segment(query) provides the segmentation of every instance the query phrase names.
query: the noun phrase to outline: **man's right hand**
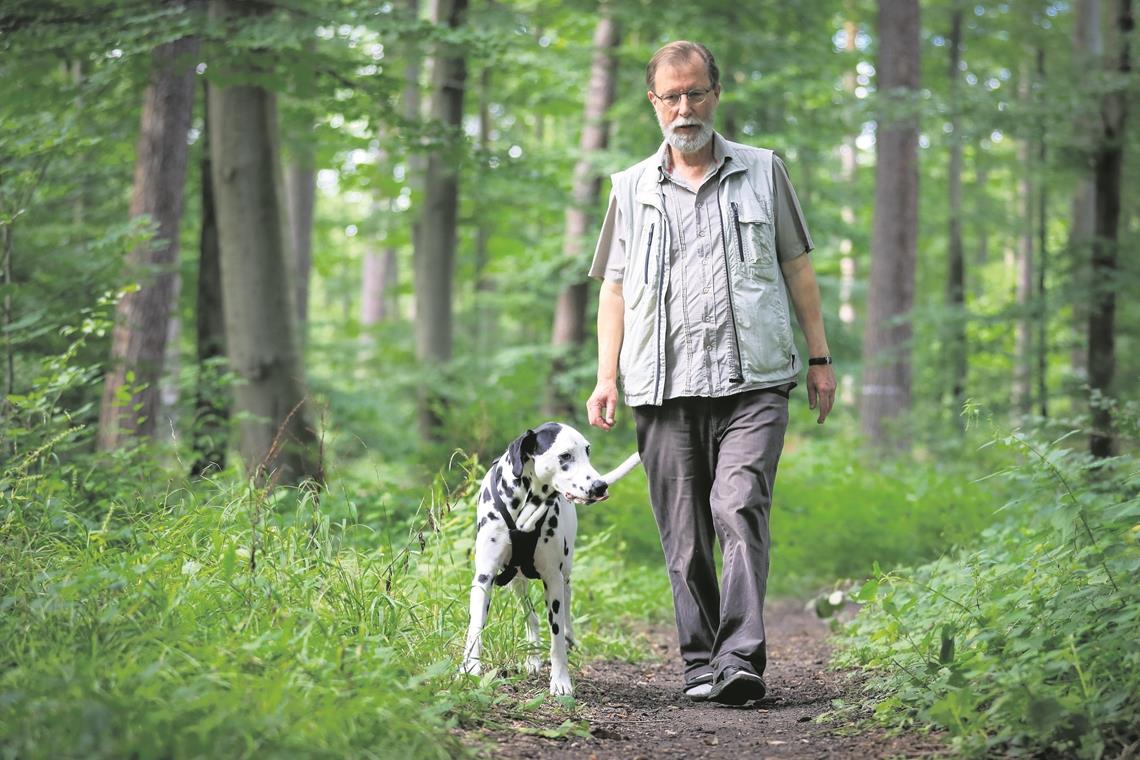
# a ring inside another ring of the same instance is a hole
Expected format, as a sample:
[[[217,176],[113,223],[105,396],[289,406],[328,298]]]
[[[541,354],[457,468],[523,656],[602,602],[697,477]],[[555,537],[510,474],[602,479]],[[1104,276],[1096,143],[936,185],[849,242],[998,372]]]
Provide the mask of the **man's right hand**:
[[[616,381],[599,381],[587,402],[588,421],[590,425],[608,431],[614,426],[618,394]]]

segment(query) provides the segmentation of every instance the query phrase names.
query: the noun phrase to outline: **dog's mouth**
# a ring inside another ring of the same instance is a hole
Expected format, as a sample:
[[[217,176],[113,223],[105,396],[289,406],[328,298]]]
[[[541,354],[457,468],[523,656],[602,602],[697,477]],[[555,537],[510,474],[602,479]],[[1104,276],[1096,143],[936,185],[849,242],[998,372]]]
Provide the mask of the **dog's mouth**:
[[[563,495],[566,499],[576,504],[592,504],[607,500],[610,497],[608,493],[599,498],[594,498],[576,495],[568,492],[564,492]]]

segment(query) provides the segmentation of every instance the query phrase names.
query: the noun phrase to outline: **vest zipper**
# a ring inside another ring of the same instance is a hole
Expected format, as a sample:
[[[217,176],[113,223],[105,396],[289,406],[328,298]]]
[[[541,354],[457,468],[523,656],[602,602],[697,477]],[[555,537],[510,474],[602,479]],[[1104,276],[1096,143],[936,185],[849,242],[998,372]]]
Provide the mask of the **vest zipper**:
[[[739,216],[738,207],[736,202],[730,202],[733,215],[734,223],[738,246],[738,252],[741,263],[745,261],[743,250],[742,239]]]
[[[648,285],[649,262],[653,239],[655,225],[651,224],[645,257],[644,276],[644,284]]]
[[[726,245],[723,249],[725,266],[726,290],[728,297],[729,314],[735,343],[736,351],[737,376],[728,378],[731,384],[744,383],[743,364],[739,336],[736,322],[732,294],[732,288],[729,253]],[[743,250],[740,244],[740,233],[736,202],[730,202],[734,218],[741,260],[743,262]],[[718,205],[718,212],[721,218],[722,230],[723,232],[723,210],[721,204],[719,191],[717,195]]]

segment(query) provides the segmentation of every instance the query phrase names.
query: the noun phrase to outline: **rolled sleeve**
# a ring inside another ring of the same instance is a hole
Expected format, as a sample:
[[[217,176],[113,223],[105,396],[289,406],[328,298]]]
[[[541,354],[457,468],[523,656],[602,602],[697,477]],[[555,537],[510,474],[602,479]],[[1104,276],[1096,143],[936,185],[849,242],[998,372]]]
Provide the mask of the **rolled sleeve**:
[[[814,249],[814,245],[801,208],[784,163],[779,157],[773,156],[773,181],[775,216],[775,230],[777,250],[777,256],[780,262],[786,262]]]
[[[611,192],[608,206],[595,249],[594,257],[588,273],[589,277],[619,282],[623,280],[626,262],[625,243],[621,233],[621,217],[617,202],[616,195]]]

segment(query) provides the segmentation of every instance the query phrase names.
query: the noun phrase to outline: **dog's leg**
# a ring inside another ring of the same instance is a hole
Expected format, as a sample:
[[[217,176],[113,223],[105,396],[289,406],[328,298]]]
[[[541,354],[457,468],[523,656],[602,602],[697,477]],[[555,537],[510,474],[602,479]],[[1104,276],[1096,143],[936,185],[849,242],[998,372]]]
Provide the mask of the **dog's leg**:
[[[573,632],[573,620],[571,604],[572,591],[571,586],[571,580],[569,575],[565,575],[563,584],[564,590],[564,596],[565,636],[568,649],[572,649],[576,647],[577,642]]]
[[[525,628],[526,632],[527,652],[524,662],[526,672],[532,675],[539,673],[542,665],[542,659],[539,653],[541,645],[539,634],[539,622],[533,605],[528,594],[528,580],[520,574],[511,582],[511,586],[519,598],[526,614]]]
[[[548,618],[551,632],[551,647],[550,651],[551,663],[550,693],[557,695],[571,695],[573,691],[568,666],[566,636],[566,611],[564,595],[565,585],[561,571],[542,574]]]
[[[470,620],[464,651],[464,657],[460,672],[476,675],[481,674],[481,633],[486,621],[494,578],[505,560],[510,548],[505,536],[493,537],[480,533],[476,545],[476,571],[471,586],[469,610]]]
[[[567,644],[570,649],[576,646],[576,641],[573,630],[572,599],[571,581],[577,525],[576,507],[571,503],[563,501],[560,512],[562,517],[561,525],[563,533],[563,545],[559,549],[563,555],[559,566],[563,576],[564,596],[563,602],[565,619],[565,629]]]

